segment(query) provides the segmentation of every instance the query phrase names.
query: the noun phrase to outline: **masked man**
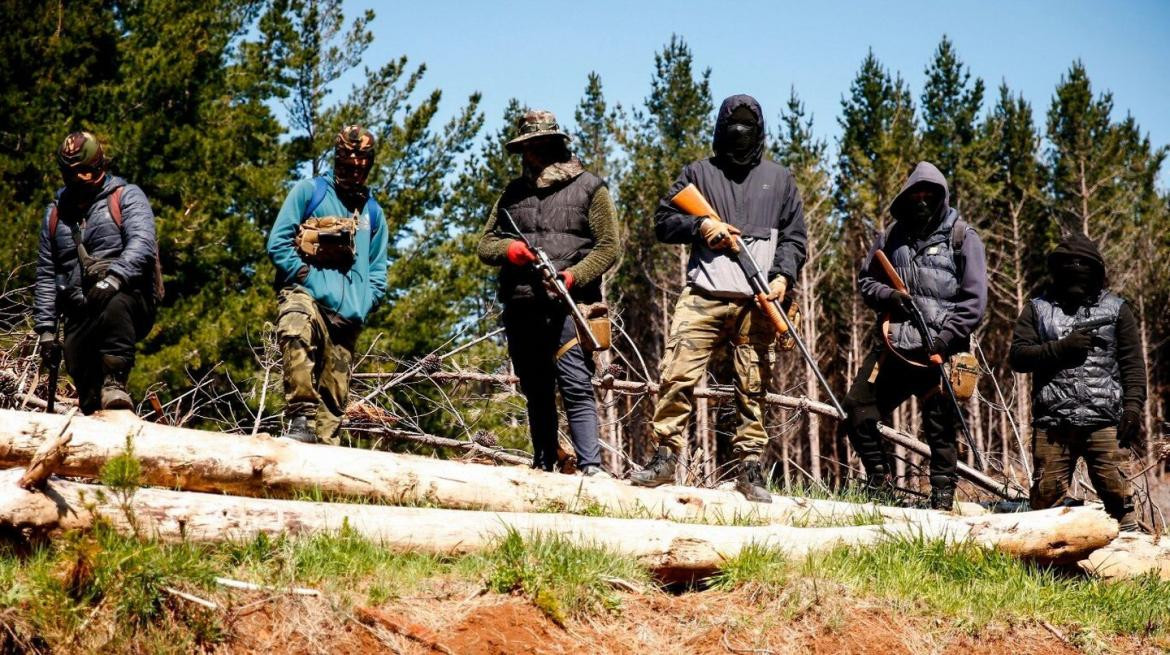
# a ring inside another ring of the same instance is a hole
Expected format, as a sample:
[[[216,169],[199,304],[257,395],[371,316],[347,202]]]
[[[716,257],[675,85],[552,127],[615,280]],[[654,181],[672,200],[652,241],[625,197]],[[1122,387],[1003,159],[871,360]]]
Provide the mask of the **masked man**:
[[[545,286],[533,263],[537,258],[514,231],[519,230],[535,248],[543,250],[551,260],[575,302],[586,306],[602,302],[602,275],[614,265],[618,257],[616,209],[605,181],[585,170],[568,148],[569,138],[559,127],[554,115],[547,111],[529,111],[519,119],[517,137],[505,144],[509,152],[522,156],[523,174],[509,183],[493,207],[478,247],[479,258],[487,264],[499,267],[499,299],[504,305],[503,319],[510,355],[526,401],[534,456],[533,467],[551,471],[557,462],[558,424],[555,393],[559,387],[579,471],[586,475],[606,475],[601,466],[599,446],[599,421],[592,383],[593,358],[582,349],[576,327],[566,307]]]
[[[98,140],[89,132],[70,133],[57,152],[57,162],[65,184],[47,210],[41,231],[35,290],[35,328],[39,335],[42,356],[48,364],[57,365],[63,350],[56,336],[59,316],[64,322],[64,362],[78,392],[80,409],[87,415],[99,409],[133,409],[126,383],[134,363],[136,343],[147,335],[154,322],[156,302],[161,299],[161,276],[157,275],[157,252],[154,216],[148,200],[140,188],[108,172],[110,162]]]
[[[1128,448],[1138,458],[1146,455],[1141,416],[1147,393],[1145,365],[1137,323],[1128,303],[1108,289],[1104,261],[1093,241],[1076,232],[1065,238],[1047,258],[1051,279],[1043,295],[1033,299],[1024,308],[1016,324],[1009,357],[1013,371],[1032,374],[1034,471],[1030,502],[1035,509],[1053,507],[1065,499],[1079,457],[1085,459],[1091,481],[1107,512],[1119,522],[1122,530],[1138,530],[1134,508],[1133,491],[1121,466],[1123,459],[1120,448]]]
[[[288,423],[284,437],[310,443],[322,441],[338,445],[338,433],[347,402],[353,353],[363,322],[386,291],[387,233],[383,212],[365,184],[375,158],[375,137],[360,124],[343,127],[335,139],[333,175],[301,180],[287,196],[268,238],[268,252],[276,268],[279,291],[277,334],[282,352],[286,418]]]
[[[857,277],[862,300],[878,312],[889,315],[888,339],[879,336],[877,345],[862,362],[844,403],[847,415],[844,427],[866,470],[868,491],[881,499],[889,497],[894,489],[890,456],[878,431],[878,420],[887,420],[890,413],[912,395],[920,398],[925,436],[930,449],[931,508],[952,509],[957,478],[957,432],[959,419],[952,400],[941,388],[940,365],[954,354],[970,350],[970,336],[983,316],[988,298],[984,248],[976,232],[949,205],[948,184],[939,170],[929,162],[920,162],[914,170],[889,208],[894,223],[876,239]],[[878,249],[884,252],[909,291],[897,292],[874,259]],[[923,313],[929,346],[910,315],[911,302]]]
[[[772,373],[774,328],[754,301],[747,278],[729,251],[734,235],[768,273],[772,298],[783,299],[787,289],[791,289],[806,259],[806,235],[801,198],[789,170],[763,157],[766,133],[761,107],[752,96],[737,95],[725,99],[718,112],[713,143],[714,156],[688,164],[660,203],[655,215],[657,236],[660,242],[691,245],[687,269],[687,285],[677,302],[662,366],[661,386],[652,424],[658,450],[645,469],[630,475],[633,485],[656,486],[674,482],[678,455],[687,444],[686,430],[692,409],[692,394],[716,348],[730,346],[734,352],[735,402],[740,417],[732,447],[740,465],[736,488],[753,502],[772,502],[760,466],[760,457],[767,441],[762,400]],[[683,213],[669,201],[688,184],[694,184],[724,222]]]

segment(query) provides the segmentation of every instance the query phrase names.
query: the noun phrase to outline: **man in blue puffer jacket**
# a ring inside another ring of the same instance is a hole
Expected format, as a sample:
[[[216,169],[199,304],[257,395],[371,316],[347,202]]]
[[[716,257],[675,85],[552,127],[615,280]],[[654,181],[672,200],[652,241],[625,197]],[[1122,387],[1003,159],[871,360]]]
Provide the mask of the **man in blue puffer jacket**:
[[[109,162],[99,141],[89,131],[70,133],[56,153],[64,184],[46,211],[41,230],[35,289],[35,329],[39,336],[42,356],[48,364],[58,363],[63,351],[66,367],[78,391],[80,410],[87,415],[99,409],[131,409],[133,405],[125,386],[134,362],[136,342],[144,338],[153,325],[156,303],[161,297],[161,277],[157,276],[157,252],[154,216],[148,200],[140,188],[108,172]],[[64,346],[55,338],[59,318],[64,322]]]
[[[338,445],[338,433],[347,402],[354,347],[364,320],[385,294],[388,234],[382,211],[365,184],[375,156],[375,136],[360,125],[345,126],[336,138],[333,175],[302,180],[289,193],[270,233],[266,247],[276,268],[280,304],[276,331],[282,351],[287,425],[284,437],[310,443],[322,441]]]

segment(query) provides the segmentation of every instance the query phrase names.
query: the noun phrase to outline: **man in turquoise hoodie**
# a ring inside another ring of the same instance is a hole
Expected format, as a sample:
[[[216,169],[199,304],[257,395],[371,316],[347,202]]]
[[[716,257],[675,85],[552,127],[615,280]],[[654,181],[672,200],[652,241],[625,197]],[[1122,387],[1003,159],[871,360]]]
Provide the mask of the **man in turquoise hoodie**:
[[[375,141],[373,134],[358,124],[344,127],[336,138],[333,175],[302,180],[289,192],[269,236],[267,248],[276,270],[279,299],[277,334],[282,352],[287,427],[283,437],[309,443],[324,441],[335,445],[348,396],[351,366],[356,339],[368,314],[385,294],[388,234],[382,210],[365,184],[374,161]]]

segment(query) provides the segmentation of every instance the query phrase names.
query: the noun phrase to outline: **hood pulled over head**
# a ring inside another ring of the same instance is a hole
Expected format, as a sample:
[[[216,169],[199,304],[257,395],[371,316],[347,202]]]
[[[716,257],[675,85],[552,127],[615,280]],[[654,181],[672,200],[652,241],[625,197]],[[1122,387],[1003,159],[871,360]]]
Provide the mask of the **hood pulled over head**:
[[[741,167],[754,166],[760,162],[763,155],[766,134],[763,114],[758,101],[750,95],[738,94],[729,97],[722,102],[717,115],[713,139],[713,150],[718,158],[731,165]]]
[[[890,206],[889,211],[894,220],[916,230],[920,230],[946,214],[949,209],[949,189],[946,179],[935,165],[926,161],[918,163],[906,180]]]

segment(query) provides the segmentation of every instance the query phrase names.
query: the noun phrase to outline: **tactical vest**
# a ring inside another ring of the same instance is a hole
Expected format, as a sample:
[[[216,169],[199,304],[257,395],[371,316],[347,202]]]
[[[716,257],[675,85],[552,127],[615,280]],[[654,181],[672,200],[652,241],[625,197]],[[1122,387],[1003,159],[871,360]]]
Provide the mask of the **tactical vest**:
[[[930,235],[914,245],[900,236],[891,244],[889,238],[898,234],[897,230],[890,230],[883,248],[897,272],[906,284],[924,318],[931,338],[935,338],[941,332],[945,319],[955,308],[954,297],[960,292],[962,272],[959,267],[951,232],[960,215],[952,208]],[[923,348],[921,334],[911,320],[890,324],[890,344],[905,354]],[[964,344],[952,344],[953,350],[965,350]]]
[[[544,250],[559,272],[581,261],[594,247],[595,239],[588,221],[588,212],[594,195],[606,182],[588,172],[584,172],[568,183],[544,189],[536,189],[523,179],[512,180],[502,195],[499,206],[507,210],[519,229],[535,247]],[[532,266],[518,267],[507,265],[501,268],[499,279],[499,299],[503,302],[549,299],[549,295],[544,289],[538,272]],[[601,279],[582,285],[573,285],[571,294],[579,303],[593,303],[602,301]],[[508,229],[499,224],[498,229]]]
[[[1069,315],[1045,297],[1031,299],[1037,333],[1042,342],[1051,342],[1062,338],[1074,330],[1076,324],[1095,319],[1106,318],[1111,322],[1094,330],[1094,344],[1084,362],[1079,366],[1056,371],[1049,380],[1036,379],[1033,384],[1034,426],[1048,428],[1063,426],[1094,428],[1115,424],[1120,420],[1122,392],[1116,349],[1116,322],[1124,300],[1112,292],[1104,291],[1093,306],[1079,308],[1074,315]]]

